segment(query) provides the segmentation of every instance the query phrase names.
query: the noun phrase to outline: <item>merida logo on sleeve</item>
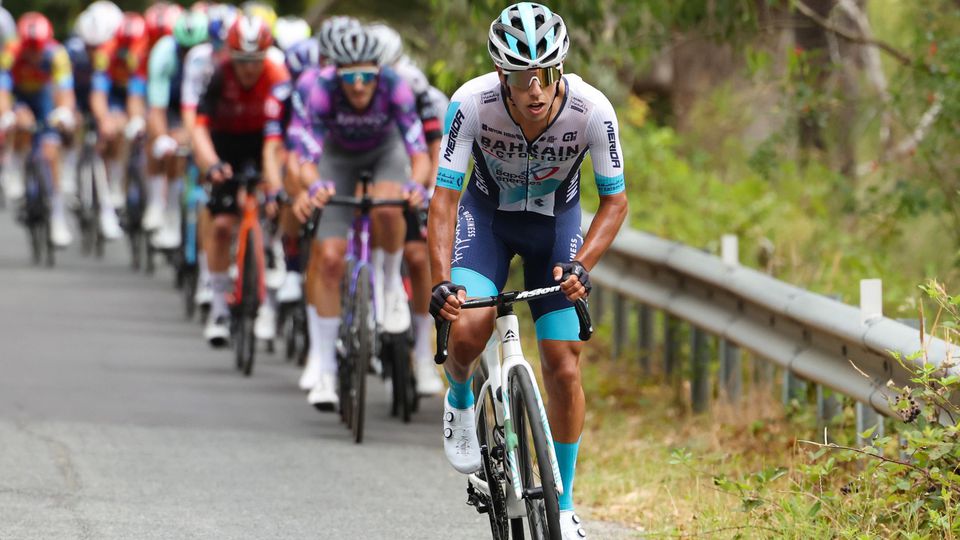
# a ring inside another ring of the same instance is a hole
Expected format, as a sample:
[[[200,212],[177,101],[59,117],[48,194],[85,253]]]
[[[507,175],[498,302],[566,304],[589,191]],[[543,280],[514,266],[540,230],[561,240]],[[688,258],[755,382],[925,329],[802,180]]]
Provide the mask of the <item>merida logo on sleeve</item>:
[[[450,125],[450,126],[446,148],[443,156],[445,160],[450,161],[455,150],[456,146],[456,140],[459,134],[459,130],[465,117],[461,110],[458,109],[456,114]]]
[[[608,127],[606,131],[608,139],[608,152],[614,167],[620,168],[621,164],[617,149],[616,130],[613,125],[613,121],[604,121],[604,124]]]

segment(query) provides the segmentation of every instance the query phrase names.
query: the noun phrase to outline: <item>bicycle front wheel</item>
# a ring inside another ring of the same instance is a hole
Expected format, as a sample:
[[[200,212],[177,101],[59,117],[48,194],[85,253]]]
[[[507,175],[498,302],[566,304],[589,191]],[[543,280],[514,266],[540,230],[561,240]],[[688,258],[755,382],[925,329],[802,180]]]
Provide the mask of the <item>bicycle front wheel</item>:
[[[256,343],[254,332],[254,325],[259,303],[259,276],[257,260],[255,236],[251,230],[246,236],[246,247],[244,252],[240,310],[241,314],[241,323],[238,330],[242,336],[239,353],[242,359],[242,371],[245,376],[251,376],[254,362]]]
[[[352,381],[351,398],[352,420],[351,425],[355,443],[361,443],[363,438],[365,407],[365,396],[367,372],[372,358],[375,336],[372,309],[372,298],[369,267],[364,265],[358,270],[354,300],[354,318],[353,323],[356,330],[355,336],[357,341],[357,345],[352,364]]]
[[[559,518],[559,503],[548,446],[553,442],[548,440],[541,420],[538,402],[530,375],[526,369],[518,368],[511,370],[509,378],[511,417],[517,437],[517,451],[518,466],[526,511],[526,520],[532,539],[562,540]],[[517,518],[511,523],[515,538],[522,538],[522,519]]]

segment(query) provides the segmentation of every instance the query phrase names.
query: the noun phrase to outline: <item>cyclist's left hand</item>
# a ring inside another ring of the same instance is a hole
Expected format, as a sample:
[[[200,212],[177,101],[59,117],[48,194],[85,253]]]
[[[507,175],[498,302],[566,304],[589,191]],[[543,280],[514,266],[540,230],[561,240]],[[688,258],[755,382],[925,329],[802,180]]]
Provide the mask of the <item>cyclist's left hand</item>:
[[[410,208],[418,208],[422,206],[427,199],[427,193],[425,188],[418,183],[410,182],[404,187],[403,194],[404,198],[408,201]]]
[[[566,263],[556,263],[553,270],[553,274],[555,281],[560,282],[561,289],[564,293],[569,301],[573,302],[581,298],[588,296],[591,289],[591,285],[589,279],[589,274],[585,267],[578,261],[574,260]]]

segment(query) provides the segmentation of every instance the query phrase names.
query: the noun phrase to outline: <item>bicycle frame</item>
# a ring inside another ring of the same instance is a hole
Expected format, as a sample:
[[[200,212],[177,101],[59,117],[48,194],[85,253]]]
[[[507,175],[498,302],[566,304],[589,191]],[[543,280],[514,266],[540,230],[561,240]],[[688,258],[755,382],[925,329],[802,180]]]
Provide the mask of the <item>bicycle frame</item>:
[[[243,299],[242,291],[243,277],[243,262],[246,252],[246,240],[252,233],[254,240],[254,252],[259,277],[258,284],[257,305],[261,304],[265,300],[266,290],[264,277],[265,265],[263,246],[263,235],[259,220],[259,206],[256,198],[255,187],[248,185],[242,185],[238,193],[238,202],[242,209],[242,214],[237,236],[237,249],[236,258],[238,271],[234,291],[234,300],[237,304],[249,299]]]
[[[510,394],[503,389],[508,387],[509,374],[515,369],[522,369],[527,371],[533,381],[537,379],[531,366],[524,357],[519,338],[519,323],[516,314],[510,313],[497,318],[495,333],[490,339],[481,357],[487,369],[488,378],[483,382],[479,396],[486,396],[489,390],[493,396],[502,396],[502,400],[493,399],[497,427],[503,427],[506,450],[505,470],[512,489],[507,489],[507,510],[509,518],[517,518],[525,515],[522,499],[523,495],[517,453],[518,436],[514,430],[510,412]],[[547,438],[550,463],[558,495],[562,495],[563,491],[559,468],[553,445],[553,439],[543,401],[538,386],[533,384],[540,420]],[[475,473],[468,476],[468,480],[473,486],[489,496],[490,492],[488,484]],[[478,399],[475,406],[474,415],[478,418],[486,414],[487,399]]]

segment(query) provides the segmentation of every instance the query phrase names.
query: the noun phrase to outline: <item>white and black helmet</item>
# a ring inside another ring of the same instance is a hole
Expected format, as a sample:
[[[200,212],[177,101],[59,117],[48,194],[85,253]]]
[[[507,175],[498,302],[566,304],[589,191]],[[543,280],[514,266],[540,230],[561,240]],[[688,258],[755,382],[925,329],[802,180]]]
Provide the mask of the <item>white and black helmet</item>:
[[[342,65],[378,61],[380,50],[379,41],[362,26],[360,27],[347,29],[335,36],[331,43],[329,57],[335,64]]]
[[[488,49],[494,64],[506,71],[519,71],[536,68],[559,66],[565,60],[569,47],[569,38],[566,27],[561,17],[543,5],[530,2],[521,2],[505,8],[490,26],[488,41]]]
[[[403,42],[399,33],[391,27],[382,23],[375,23],[367,26],[368,33],[375,37],[378,42],[380,47],[379,56],[379,62],[381,66],[391,66],[397,62],[403,54]]]
[[[323,21],[317,34],[317,39],[320,46],[319,51],[321,56],[328,58],[332,57],[332,45],[339,35],[347,30],[362,27],[361,23],[356,18],[345,16],[333,16]]]

